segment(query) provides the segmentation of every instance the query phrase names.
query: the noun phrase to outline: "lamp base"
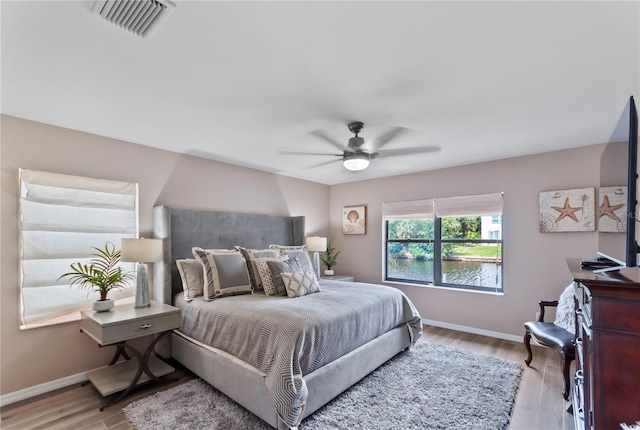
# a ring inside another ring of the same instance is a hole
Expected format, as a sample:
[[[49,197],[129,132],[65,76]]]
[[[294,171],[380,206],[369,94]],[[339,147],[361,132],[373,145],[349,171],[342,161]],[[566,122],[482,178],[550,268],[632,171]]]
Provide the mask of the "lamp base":
[[[320,277],[320,264],[319,253],[316,251],[314,251],[313,256],[313,266],[316,277],[317,278],[319,279]]]
[[[138,263],[137,273],[136,292],[135,303],[134,308],[145,308],[151,305],[150,301],[149,288],[148,269],[146,263]]]

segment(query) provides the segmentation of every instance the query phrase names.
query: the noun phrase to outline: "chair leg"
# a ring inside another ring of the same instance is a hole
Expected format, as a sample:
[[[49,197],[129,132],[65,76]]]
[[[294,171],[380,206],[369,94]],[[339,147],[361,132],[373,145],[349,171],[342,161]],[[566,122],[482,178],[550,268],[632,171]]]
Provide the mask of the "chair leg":
[[[569,400],[570,386],[570,380],[569,382],[570,374],[570,367],[572,359],[567,359],[566,354],[561,354],[562,368],[563,375],[564,381],[564,385],[563,396],[565,400]]]
[[[527,352],[528,352],[528,356],[525,360],[526,365],[529,366],[532,361],[532,350],[530,345],[531,335],[529,331],[527,330],[525,334],[523,339]]]

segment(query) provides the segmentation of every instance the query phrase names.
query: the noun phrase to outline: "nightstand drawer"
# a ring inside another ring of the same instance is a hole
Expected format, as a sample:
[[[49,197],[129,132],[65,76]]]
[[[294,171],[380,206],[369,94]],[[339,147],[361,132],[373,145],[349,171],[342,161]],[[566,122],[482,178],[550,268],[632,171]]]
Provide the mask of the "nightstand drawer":
[[[152,301],[152,306],[145,308],[137,309],[130,305],[118,306],[111,311],[98,313],[90,310],[82,311],[81,329],[101,345],[108,345],[152,334],[159,333],[181,327],[181,313],[180,309]]]

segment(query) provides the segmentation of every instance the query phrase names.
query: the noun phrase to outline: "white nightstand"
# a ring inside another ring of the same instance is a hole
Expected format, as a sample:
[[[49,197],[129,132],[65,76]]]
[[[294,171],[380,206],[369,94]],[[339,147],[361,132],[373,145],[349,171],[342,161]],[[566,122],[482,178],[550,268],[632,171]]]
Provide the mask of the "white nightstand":
[[[344,275],[338,275],[328,276],[325,275],[321,276],[321,279],[328,280],[340,281],[349,282],[355,282],[355,278],[354,276]]]
[[[85,310],[81,312],[81,331],[85,333],[102,347],[112,345],[118,347],[109,365],[87,372],[86,376],[103,397],[109,396],[122,391],[120,395],[110,401],[106,402],[100,407],[101,411],[106,407],[124,397],[137,385],[152,380],[160,382],[168,381],[162,377],[176,370],[156,357],[154,353],[154,347],[161,338],[172,330],[181,327],[181,309],[153,301],[149,307],[136,309],[133,304],[120,305],[107,312],[96,312],[92,310]],[[159,334],[142,354],[125,341],[152,334]],[[120,355],[127,360],[116,363]]]

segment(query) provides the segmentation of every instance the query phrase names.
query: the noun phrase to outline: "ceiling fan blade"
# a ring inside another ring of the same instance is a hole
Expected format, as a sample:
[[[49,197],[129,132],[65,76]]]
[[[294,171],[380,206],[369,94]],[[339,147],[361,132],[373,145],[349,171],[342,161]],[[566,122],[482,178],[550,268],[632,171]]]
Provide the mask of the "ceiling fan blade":
[[[408,133],[410,130],[406,128],[402,127],[395,127],[382,135],[377,139],[375,140],[376,150],[381,148],[392,140],[400,136],[400,135]]]
[[[409,155],[421,154],[424,153],[437,152],[441,150],[441,148],[437,146],[431,146],[427,147],[423,147],[403,148],[384,150],[378,151],[378,155],[386,157]]]
[[[341,151],[344,151],[346,147],[345,146],[329,136],[324,132],[321,130],[313,130],[315,131],[308,132],[311,134],[322,140],[323,140],[329,143]]]
[[[335,159],[333,160],[327,161],[310,165],[304,167],[305,169],[321,167],[327,165],[335,163],[337,161],[342,161],[339,159]]]
[[[344,154],[339,154],[321,153],[311,152],[292,150],[279,150],[278,149],[277,154],[286,155],[304,155],[325,156],[329,156],[342,157],[343,155]]]

